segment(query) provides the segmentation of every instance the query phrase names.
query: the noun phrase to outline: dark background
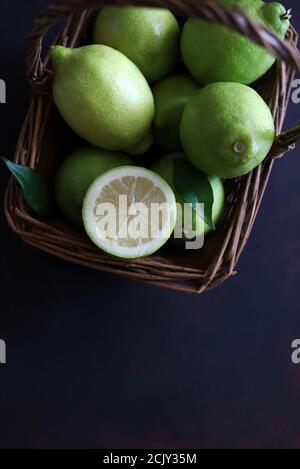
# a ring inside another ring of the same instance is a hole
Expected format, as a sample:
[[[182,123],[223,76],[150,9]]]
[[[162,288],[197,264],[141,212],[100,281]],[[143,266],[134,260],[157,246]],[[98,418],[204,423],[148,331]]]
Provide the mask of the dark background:
[[[300,338],[300,183],[300,147],[276,164],[252,236],[239,264],[239,275],[215,290],[198,297],[164,290],[75,266],[39,252],[22,243],[8,228],[1,208],[1,276],[0,337],[7,342],[7,365],[0,365],[0,448],[171,448],[300,448],[300,367],[291,363],[291,344],[293,339]],[[6,80],[8,104],[0,106],[0,152],[11,158],[28,101],[28,87],[25,79],[24,48],[25,35],[31,28],[33,19],[48,0],[1,0],[0,78]],[[299,119],[300,107],[291,102],[286,126],[293,124]],[[300,4],[295,0],[285,0],[294,10],[293,24],[300,27]],[[8,174],[2,166],[0,173],[2,201]]]

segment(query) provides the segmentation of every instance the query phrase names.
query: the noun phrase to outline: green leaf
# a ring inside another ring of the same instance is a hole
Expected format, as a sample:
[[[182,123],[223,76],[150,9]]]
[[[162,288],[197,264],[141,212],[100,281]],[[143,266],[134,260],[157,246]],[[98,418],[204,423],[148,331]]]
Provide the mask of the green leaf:
[[[6,165],[9,170],[18,181],[22,189],[25,200],[30,208],[37,214],[42,217],[46,217],[50,213],[51,209],[51,201],[49,193],[46,185],[41,178],[37,171],[29,167],[21,165],[18,165],[3,157],[1,157],[2,160]]]
[[[217,229],[212,218],[212,213],[214,201],[214,193],[209,179],[207,175],[196,168],[186,159],[180,158],[176,158],[174,161],[174,165],[173,169],[174,173],[174,180],[175,190],[185,203],[191,204],[193,209],[198,215],[212,230]],[[198,204],[204,204],[204,213],[197,205]]]

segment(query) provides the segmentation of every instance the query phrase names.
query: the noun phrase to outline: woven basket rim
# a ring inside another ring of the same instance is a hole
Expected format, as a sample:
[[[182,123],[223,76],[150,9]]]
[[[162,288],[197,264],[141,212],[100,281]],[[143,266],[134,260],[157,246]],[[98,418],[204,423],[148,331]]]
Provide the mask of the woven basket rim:
[[[187,292],[200,293],[218,285],[236,273],[236,265],[250,235],[273,165],[273,160],[291,149],[300,136],[300,130],[297,126],[284,133],[280,133],[282,128],[290,93],[295,68],[300,69],[300,57],[296,47],[298,36],[295,29],[291,27],[284,45],[275,43],[276,53],[287,65],[281,63],[277,70],[276,81],[269,96],[269,103],[273,113],[277,134],[277,138],[271,153],[264,163],[251,173],[237,181],[239,189],[239,200],[234,202],[234,195],[231,191],[227,201],[233,197],[232,203],[233,208],[225,224],[226,230],[220,251],[206,269],[187,265],[177,265],[176,262],[158,255],[134,261],[123,261],[111,258],[98,250],[80,235],[64,231],[52,223],[42,222],[30,214],[17,184],[11,179],[8,185],[5,198],[5,212],[7,220],[13,231],[29,244],[56,256],[75,263],[175,290]],[[15,162],[39,168],[41,154],[39,146],[43,135],[47,130],[47,120],[52,107],[52,102],[49,92],[51,81],[51,70],[48,57],[42,59],[43,38],[52,24],[56,22],[57,18],[66,17],[66,22],[56,41],[72,47],[80,44],[82,35],[95,11],[95,0],[70,0],[49,6],[36,20],[34,28],[27,41],[28,61],[28,69],[27,76],[33,87],[33,91],[27,115],[19,137],[15,157]],[[275,48],[271,37],[264,37],[264,29],[255,24],[242,13],[226,9],[212,1],[195,2],[190,0],[186,2],[169,0],[155,3],[188,13],[203,15],[243,31],[258,42],[262,40],[269,50]],[[97,10],[105,2],[97,1]],[[137,0],[125,2],[134,5]],[[116,0],[109,3],[124,3]],[[147,4],[153,2],[137,2]]]

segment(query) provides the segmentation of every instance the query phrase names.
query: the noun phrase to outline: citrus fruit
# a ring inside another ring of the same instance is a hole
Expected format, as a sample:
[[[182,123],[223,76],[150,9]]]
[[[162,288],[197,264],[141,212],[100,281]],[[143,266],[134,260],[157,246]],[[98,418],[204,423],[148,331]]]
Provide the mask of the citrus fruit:
[[[211,23],[195,18],[189,18],[184,27],[181,42],[182,55],[185,64],[192,75],[202,84],[225,81],[246,84],[250,84],[266,73],[275,62],[275,58],[264,48],[256,44],[241,34],[233,31],[227,27]],[[237,7],[244,10],[252,19],[270,29],[283,39],[289,27],[289,12],[280,4],[275,2],[267,3],[260,0],[218,0],[218,2],[229,7]]]
[[[185,203],[180,195],[176,190],[174,180],[174,160],[177,158],[187,158],[183,153],[173,153],[164,156],[152,165],[151,170],[160,175],[170,186],[173,190],[177,201],[181,206],[183,212]],[[177,218],[177,226],[180,222],[181,226],[176,228],[176,232],[182,232],[183,236],[182,240],[190,239],[192,230],[195,234],[195,237],[200,237],[201,235],[209,233],[210,227],[200,219],[200,217],[193,210],[192,217],[188,218],[185,217]],[[212,187],[214,196],[214,200],[212,212],[212,220],[216,225],[222,213],[224,207],[225,197],[224,187],[221,179],[215,176],[207,176]]]
[[[87,193],[83,207],[83,218],[86,231],[91,240],[100,248],[111,255],[122,258],[131,259],[139,258],[152,254],[165,244],[170,237],[174,229],[177,213],[174,193],[166,182],[156,174],[146,169],[139,167],[128,166],[115,169],[104,174],[93,183]]]
[[[153,96],[148,84],[143,75],[133,63],[121,53],[104,45],[92,45],[74,49],[70,49],[60,46],[56,46],[51,49],[51,53],[54,69],[53,93],[55,102],[64,119],[77,134],[90,143],[104,149],[115,151],[125,151],[140,144],[149,134],[154,114],[154,107]]]
[[[199,89],[199,85],[188,75],[176,75],[166,78],[154,86],[153,92],[155,107],[154,130],[154,138],[156,143],[162,148],[167,151],[177,151],[182,149],[180,138],[180,123],[183,110],[185,106],[193,94]]]
[[[69,156],[61,165],[56,176],[55,188],[57,204],[67,220],[72,223],[78,226],[82,225],[82,211],[83,201],[87,191],[90,186],[95,179],[105,172],[119,166],[132,164],[130,157],[124,154],[100,149],[92,146],[85,146]]]
[[[104,44],[120,51],[136,64],[149,82],[152,83],[162,78],[172,71],[179,54],[178,52],[180,43],[180,29],[177,21],[173,14],[169,11],[161,8],[118,6],[106,6],[100,12],[97,18],[94,29],[94,43]]]
[[[181,138],[184,150],[191,162],[199,169],[208,174],[218,176],[222,178],[232,178],[241,176],[248,173],[262,162],[269,152],[273,144],[275,133],[275,128],[271,112],[267,105],[257,92],[245,85],[234,83],[216,83],[208,85],[197,93],[189,102],[184,110],[181,123]]]

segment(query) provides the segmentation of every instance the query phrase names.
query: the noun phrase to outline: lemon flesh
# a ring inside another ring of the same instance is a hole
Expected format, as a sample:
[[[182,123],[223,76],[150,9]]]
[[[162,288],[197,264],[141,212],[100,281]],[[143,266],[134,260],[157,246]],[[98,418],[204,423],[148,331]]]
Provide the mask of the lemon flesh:
[[[100,248],[111,255],[127,259],[135,259],[152,254],[164,245],[170,237],[175,227],[177,213],[175,196],[168,184],[159,176],[151,171],[139,167],[128,166],[115,169],[106,173],[95,181],[87,192],[83,207],[83,220],[86,231],[91,240]],[[157,217],[158,207],[162,208]]]

